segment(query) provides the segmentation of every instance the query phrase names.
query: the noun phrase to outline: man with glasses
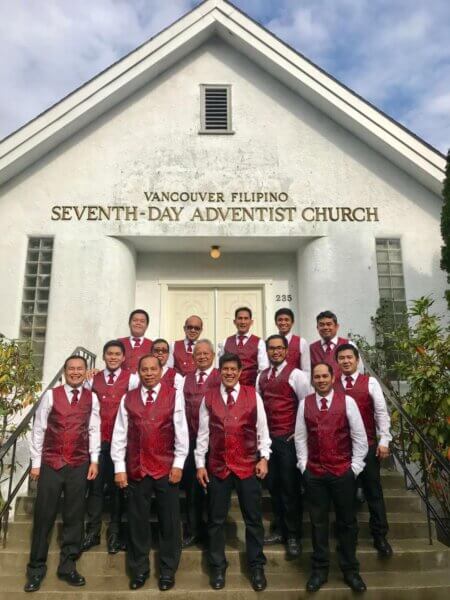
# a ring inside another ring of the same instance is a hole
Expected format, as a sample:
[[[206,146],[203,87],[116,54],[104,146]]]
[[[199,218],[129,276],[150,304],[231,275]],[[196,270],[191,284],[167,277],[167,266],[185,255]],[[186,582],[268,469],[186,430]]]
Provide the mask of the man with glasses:
[[[182,389],[184,382],[184,378],[172,367],[168,367],[168,362],[170,351],[169,343],[164,338],[158,338],[153,341],[152,352],[150,353],[159,360],[162,366],[162,374],[161,381],[172,387],[178,389]]]
[[[184,340],[178,340],[174,342],[172,347],[168,362],[169,367],[174,367],[177,372],[184,376],[196,370],[196,366],[193,357],[193,352],[195,345],[201,334],[203,329],[203,323],[200,317],[193,315],[186,319],[184,326],[185,338]]]

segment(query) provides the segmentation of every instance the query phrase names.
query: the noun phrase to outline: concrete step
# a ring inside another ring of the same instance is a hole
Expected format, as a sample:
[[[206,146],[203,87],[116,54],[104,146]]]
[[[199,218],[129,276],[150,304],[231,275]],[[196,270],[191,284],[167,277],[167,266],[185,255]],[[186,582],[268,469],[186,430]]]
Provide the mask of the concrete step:
[[[416,570],[441,570],[450,567],[450,549],[438,542],[429,545],[425,540],[408,539],[391,541],[395,554],[390,560],[380,559],[370,542],[360,542],[358,546],[358,558],[361,564],[361,569],[367,572],[379,571],[383,569],[387,571]],[[83,554],[78,562],[79,570],[86,575],[120,575],[125,572],[125,552],[110,556],[105,549],[105,538],[102,543]],[[282,545],[266,546],[264,550],[267,560],[267,571],[277,572],[282,576],[286,573],[307,570],[310,564],[311,542],[305,539],[301,558],[287,562],[285,555],[285,549]],[[11,543],[4,549],[0,551],[0,572],[5,573],[25,570],[28,559],[29,548]],[[190,572],[207,572],[206,558],[202,548],[198,546],[183,550],[179,570]],[[246,570],[245,544],[239,542],[228,546],[226,550],[229,564],[229,572],[241,572]],[[54,547],[49,553],[48,566],[50,572],[56,571],[60,552]],[[152,570],[154,570],[158,555],[157,550],[151,553]],[[333,542],[332,545],[332,563],[337,571],[337,560]]]
[[[209,586],[207,574],[178,571],[176,578],[176,586],[171,592],[162,594],[158,591],[155,573],[139,591],[129,592],[127,575],[117,576],[89,576],[86,587],[75,589],[58,580],[53,573],[49,573],[43,583],[40,591],[34,593],[34,598],[66,600],[129,600],[133,598],[151,598],[210,599],[245,600],[256,597],[245,574],[228,573],[224,590],[220,592],[213,591]],[[431,578],[427,572],[405,571],[362,573],[369,590],[364,595],[364,599],[377,600],[447,600],[450,589],[450,572],[442,570],[434,572]],[[288,573],[280,577],[276,574],[267,573],[268,587],[261,597],[279,600],[294,600],[310,597],[304,590],[308,576],[307,572]],[[29,599],[29,595],[21,591],[25,580],[22,574],[0,576],[0,600],[10,600]],[[330,574],[329,581],[323,586],[318,597],[330,600],[350,600],[355,596],[344,583],[340,574]]]

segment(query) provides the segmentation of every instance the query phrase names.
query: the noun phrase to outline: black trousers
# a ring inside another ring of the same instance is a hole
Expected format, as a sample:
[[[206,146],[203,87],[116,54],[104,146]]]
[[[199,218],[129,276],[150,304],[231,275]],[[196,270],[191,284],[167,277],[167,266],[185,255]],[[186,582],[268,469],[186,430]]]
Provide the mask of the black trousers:
[[[129,535],[127,553],[128,566],[132,577],[150,572],[149,555],[151,544],[151,527],[150,520],[151,498],[154,493],[156,502],[159,530],[159,565],[160,575],[173,576],[177,569],[181,553],[181,529],[178,485],[169,484],[168,476],[157,479],[147,476],[139,481],[128,480],[128,500],[127,504]]]
[[[365,460],[366,465],[363,472],[357,477],[364,491],[368,506],[370,515],[369,524],[370,530],[373,537],[385,537],[388,531],[388,524],[380,474],[380,461],[376,455],[377,445],[371,445]]]
[[[301,476],[297,466],[297,459],[294,440],[288,440],[284,437],[272,437],[272,452],[269,464],[269,473],[266,479],[266,484],[271,496],[274,519],[273,524],[273,529],[286,537],[302,538],[303,504],[301,490]]]
[[[353,472],[350,468],[343,476],[339,477],[329,474],[322,476],[314,476],[307,469],[304,474],[311,523],[313,551],[312,556],[312,570],[327,574],[329,569],[329,516],[331,501],[334,506],[336,517],[337,550],[340,568],[344,573],[359,572],[359,564],[356,558],[356,549],[358,530],[356,517],[355,496],[356,482]]]
[[[227,565],[225,554],[225,523],[229,510],[232,490],[234,486],[237,493],[241,512],[245,523],[247,561],[250,568],[264,565],[266,561],[263,551],[264,531],[262,522],[261,491],[261,484],[255,475],[245,479],[240,479],[232,474],[223,480],[211,475],[208,487],[208,559],[211,569],[225,569]]]
[[[87,524],[86,529],[88,533],[100,534],[102,522],[102,514],[105,494],[109,494],[111,503],[110,508],[110,522],[107,533],[108,536],[113,533],[119,534],[122,517],[125,511],[125,496],[124,491],[116,486],[114,480],[114,465],[111,459],[109,442],[102,442],[98,466],[99,472],[95,480],[89,482],[87,506]]]
[[[185,534],[201,537],[205,529],[205,525],[203,517],[203,513],[206,506],[206,496],[204,491],[196,479],[196,468],[194,455],[195,443],[195,439],[190,445],[190,449],[183,470],[183,478],[180,486],[185,490],[186,500],[186,523]]]
[[[67,465],[57,471],[44,464],[41,466],[34,511],[34,518],[31,549],[27,572],[29,576],[44,576],[46,572],[46,563],[49,546],[49,536],[55,522],[60,498],[63,493],[62,516],[63,523],[61,543],[60,560],[57,573],[65,574],[69,573],[75,569],[75,561],[79,554],[83,535],[85,500],[89,463],[73,468]]]

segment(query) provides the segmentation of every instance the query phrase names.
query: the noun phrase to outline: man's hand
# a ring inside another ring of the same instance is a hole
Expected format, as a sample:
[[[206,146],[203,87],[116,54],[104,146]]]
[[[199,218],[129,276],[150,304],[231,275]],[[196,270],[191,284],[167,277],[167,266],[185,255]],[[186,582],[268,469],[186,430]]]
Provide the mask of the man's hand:
[[[40,473],[40,467],[36,468],[31,468],[30,473],[30,477],[32,481],[36,481],[39,479]]]
[[[206,489],[209,482],[208,472],[207,472],[206,468],[201,468],[197,469],[197,480],[200,485],[205,489]]]
[[[263,458],[256,464],[255,470],[257,478],[263,479],[267,476],[268,472],[268,463],[267,459]]]
[[[88,471],[87,478],[89,480],[93,480],[97,477],[98,473],[98,464],[96,463],[90,463]]]
[[[180,482],[182,477],[183,470],[181,468],[173,467],[172,467],[169,474],[169,483],[174,484],[176,484]]]
[[[120,488],[126,488],[128,485],[127,475],[126,472],[120,472],[115,474],[115,484]]]
[[[385,446],[379,445],[376,452],[376,456],[381,459],[385,459],[385,458],[389,457],[390,454],[389,447]]]

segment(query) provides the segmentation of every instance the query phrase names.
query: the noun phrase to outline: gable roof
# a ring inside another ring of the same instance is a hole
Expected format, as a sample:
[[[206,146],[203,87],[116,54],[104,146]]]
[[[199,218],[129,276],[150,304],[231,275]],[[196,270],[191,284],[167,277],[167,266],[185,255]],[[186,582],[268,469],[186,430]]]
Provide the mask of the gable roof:
[[[440,195],[445,172],[445,157],[438,151],[339,82],[279,39],[226,0],[206,0],[184,16],[15,132],[0,142],[0,184],[13,177],[58,145],[201,45],[212,35],[218,35],[271,75],[295,91],[323,112],[435,193]]]

